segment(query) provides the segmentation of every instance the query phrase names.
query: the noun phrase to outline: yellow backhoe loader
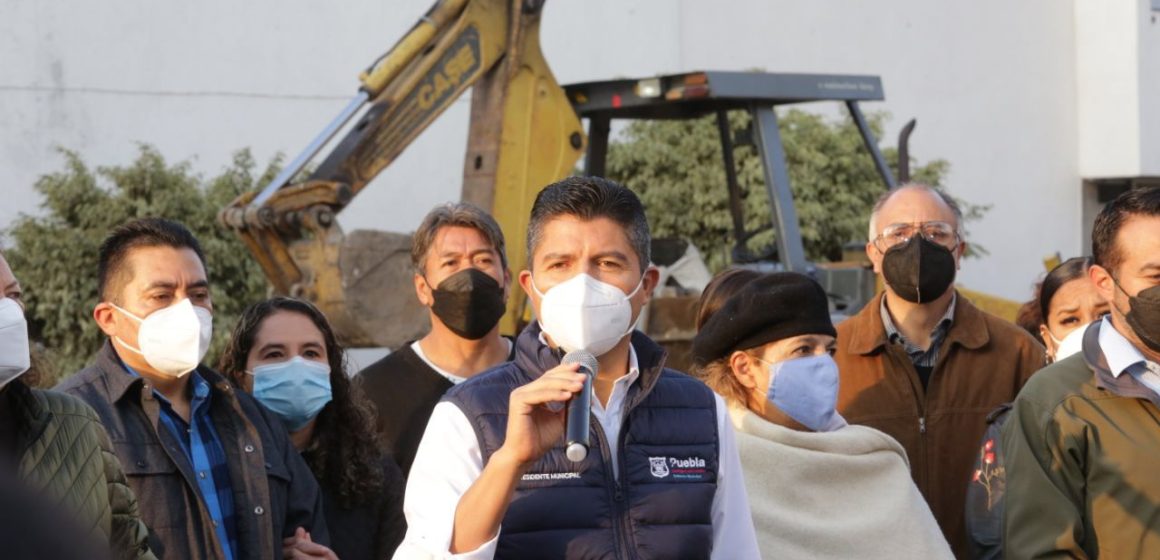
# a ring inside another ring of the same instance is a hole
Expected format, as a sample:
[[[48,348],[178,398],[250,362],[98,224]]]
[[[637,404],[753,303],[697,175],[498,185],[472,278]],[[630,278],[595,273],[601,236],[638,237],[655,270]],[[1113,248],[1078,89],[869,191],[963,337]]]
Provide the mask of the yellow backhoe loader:
[[[410,235],[375,231],[343,232],[334,218],[437,117],[470,87],[473,92],[461,198],[491,211],[507,236],[509,264],[514,272],[524,267],[526,258],[523,240],[531,205],[539,189],[573,172],[579,157],[586,155],[585,174],[603,175],[611,120],[697,118],[715,114],[719,125],[736,240],[733,260],[757,266],[814,273],[834,295],[837,311],[855,312],[874,292],[873,277],[861,266],[811,266],[804,254],[774,107],[783,104],[824,101],[845,103],[887,188],[896,184],[857,103],[884,98],[878,77],[734,72],[704,72],[559,86],[540,50],[539,29],[544,0],[439,0],[394,47],[363,72],[357,96],[265,189],[243,195],[220,213],[221,222],[239,233],[277,292],[312,300],[329,316],[344,343],[352,347],[395,347],[427,330],[426,315],[411,290]],[[750,137],[762,158],[770,204],[769,227],[776,231],[776,250],[759,258],[744,251],[745,241],[757,232],[745,231],[733,158],[734,131],[729,130],[726,112],[743,109],[752,115]],[[678,347],[691,336],[693,292],[669,300],[654,299],[654,312],[644,324],[651,334]],[[514,289],[501,329],[510,334],[527,311],[523,294]],[[299,176],[340,131],[344,133],[310,174]],[[667,251],[670,266],[686,254],[680,249]],[[582,128],[581,118],[588,120],[588,133]],[[703,270],[691,277],[705,279]]]
[[[219,214],[222,222],[239,233],[277,292],[312,300],[329,316],[346,345],[394,347],[426,329],[426,317],[410,290],[397,287],[410,286],[409,235],[361,230],[344,235],[334,217],[470,86],[472,90],[471,121],[461,198],[492,211],[510,240],[508,257],[514,271],[524,264],[523,244],[515,241],[526,225],[529,207],[539,188],[570,173],[586,145],[580,121],[545,62],[538,42],[542,0],[439,0],[399,42],[362,74],[360,91],[329,126],[262,191],[244,195]],[[346,124],[357,118],[348,132],[304,180],[291,182]],[[510,333],[520,312],[514,297],[503,327]]]

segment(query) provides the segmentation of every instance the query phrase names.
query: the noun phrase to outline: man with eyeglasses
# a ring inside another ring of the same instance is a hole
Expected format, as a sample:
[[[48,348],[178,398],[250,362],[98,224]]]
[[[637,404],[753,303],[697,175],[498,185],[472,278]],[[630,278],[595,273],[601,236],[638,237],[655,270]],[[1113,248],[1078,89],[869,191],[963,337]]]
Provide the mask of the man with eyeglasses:
[[[841,374],[838,411],[850,423],[871,426],[896,438],[907,451],[913,477],[958,557],[967,555],[964,513],[966,490],[975,475],[974,462],[988,414],[1001,404],[1012,401],[1026,380],[1044,364],[1044,350],[1028,333],[1008,322],[979,310],[954,289],[953,282],[966,246],[961,227],[962,213],[955,201],[942,192],[924,185],[910,184],[888,192],[876,202],[871,215],[866,252],[886,290],[853,317],[839,324],[836,357]]]

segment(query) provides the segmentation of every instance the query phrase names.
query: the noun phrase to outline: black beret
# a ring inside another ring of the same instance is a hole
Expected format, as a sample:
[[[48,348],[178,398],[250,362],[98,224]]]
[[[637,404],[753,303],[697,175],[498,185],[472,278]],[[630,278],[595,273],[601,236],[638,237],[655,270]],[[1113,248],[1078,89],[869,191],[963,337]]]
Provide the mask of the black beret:
[[[783,339],[806,334],[825,334],[836,337],[836,332],[830,317],[827,295],[819,284],[805,275],[789,272],[777,272],[763,275],[749,282],[737,293],[731,297],[705,323],[693,340],[692,352],[695,365],[704,365],[728,355],[737,350],[745,350]]]

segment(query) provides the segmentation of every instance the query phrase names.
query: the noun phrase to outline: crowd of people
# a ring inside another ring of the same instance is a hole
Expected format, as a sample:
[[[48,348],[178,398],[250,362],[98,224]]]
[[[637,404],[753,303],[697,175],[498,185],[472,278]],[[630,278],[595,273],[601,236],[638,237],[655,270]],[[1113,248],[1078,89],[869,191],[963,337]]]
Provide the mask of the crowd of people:
[[[690,372],[669,369],[664,348],[634,327],[662,277],[650,258],[651,235],[641,202],[631,190],[598,177],[571,177],[542,189],[527,221],[527,270],[510,271],[502,230],[487,212],[463,202],[437,206],[413,235],[414,293],[429,315],[431,330],[359,372],[349,371],[345,354],[326,316],[309,302],[282,296],[254,303],[243,312],[215,368],[203,364],[213,333],[211,268],[197,240],[183,224],[163,218],[140,218],[113,229],[100,247],[94,324],[107,338],[89,366],[47,391],[29,381],[29,337],[17,275],[0,256],[0,492],[13,558],[255,559],[566,558],[1153,558],[1160,555],[1160,414],[1160,188],[1132,189],[1106,205],[1094,224],[1091,256],[1068,259],[1046,275],[1015,325],[978,309],[953,284],[966,248],[958,204],[937,189],[912,183],[883,194],[871,211],[866,254],[884,290],[855,315],[834,325],[826,291],[806,274],[733,268],[720,272],[700,294]],[[590,452],[580,458],[565,450],[566,410],[582,391],[591,398]],[[500,334],[500,320],[515,289],[527,295],[534,319],[513,338]]]

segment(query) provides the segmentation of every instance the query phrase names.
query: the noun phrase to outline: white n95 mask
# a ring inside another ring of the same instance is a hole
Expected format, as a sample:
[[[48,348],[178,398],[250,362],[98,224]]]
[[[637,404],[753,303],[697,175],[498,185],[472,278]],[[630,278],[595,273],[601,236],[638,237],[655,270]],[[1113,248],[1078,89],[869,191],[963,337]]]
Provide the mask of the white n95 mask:
[[[142,356],[149,365],[160,373],[173,377],[180,377],[195,369],[207,352],[212,335],[212,314],[208,309],[195,306],[186,298],[168,307],[155,311],[143,319],[115,305],[109,304],[127,316],[139,322],[138,339],[139,348],[134,348],[118,338],[114,338],[121,346]]]
[[[1048,330],[1048,334],[1057,345],[1053,361],[1058,362],[1074,354],[1079,353],[1082,349],[1082,343],[1084,334],[1087,328],[1092,323],[1087,323],[1075,329],[1065,336],[1062,340],[1057,340]]]
[[[584,272],[550,288],[546,293],[540,292],[533,277],[531,284],[534,290],[541,298],[538,320],[543,332],[566,351],[586,350],[596,356],[600,356],[612,349],[633,328],[630,298],[635,295],[643,283],[643,276],[633,291],[627,295],[618,287],[599,281]]]
[[[30,354],[27,324],[23,310],[19,304],[11,298],[1,298],[0,303],[0,389],[24,373],[30,368]]]

